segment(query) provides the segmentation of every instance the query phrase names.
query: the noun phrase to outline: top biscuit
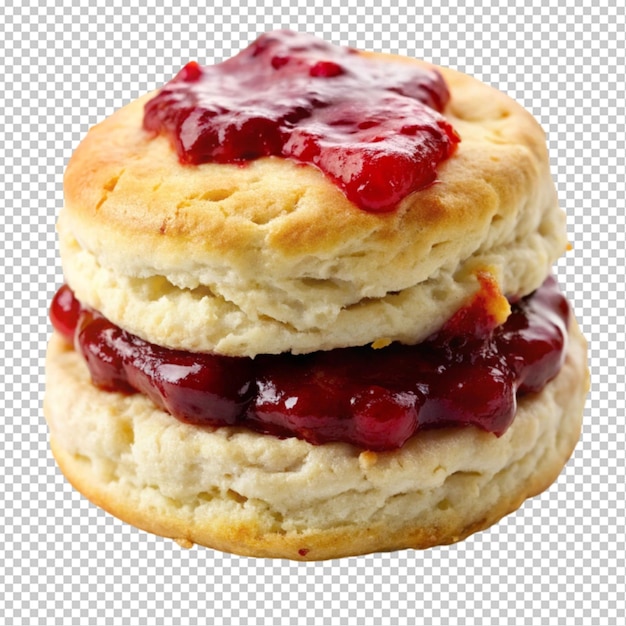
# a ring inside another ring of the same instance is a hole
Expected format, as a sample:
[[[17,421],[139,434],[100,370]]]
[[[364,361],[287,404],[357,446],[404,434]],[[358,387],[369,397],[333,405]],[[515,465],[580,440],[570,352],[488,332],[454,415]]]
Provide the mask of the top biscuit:
[[[168,138],[143,129],[144,106],[156,93],[137,99],[91,129],[70,160],[65,177],[65,205],[59,220],[62,258],[67,281],[80,299],[124,328],[152,342],[175,348],[250,356],[261,353],[300,352],[385,341],[419,342],[437,329],[479,289],[478,272],[490,271],[505,296],[521,297],[539,287],[566,246],[566,231],[550,173],[544,133],[530,114],[504,94],[468,76],[446,68],[438,68],[452,95],[442,114],[462,138],[454,155],[438,166],[436,183],[407,195],[393,211],[376,215],[359,209],[316,167],[273,156],[238,164],[182,165]],[[367,54],[380,63],[423,63],[391,55]]]

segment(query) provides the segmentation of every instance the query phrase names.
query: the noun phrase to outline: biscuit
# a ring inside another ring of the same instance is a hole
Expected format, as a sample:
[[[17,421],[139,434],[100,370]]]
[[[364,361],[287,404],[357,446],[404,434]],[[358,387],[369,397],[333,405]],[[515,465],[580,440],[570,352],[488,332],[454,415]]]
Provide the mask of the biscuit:
[[[245,364],[339,348],[371,345],[376,351],[393,343],[418,344],[456,319],[460,329],[442,351],[477,345],[467,324],[486,324],[489,331],[506,320],[511,304],[539,289],[567,245],[565,221],[551,177],[544,133],[530,114],[505,95],[460,72],[438,67],[451,94],[442,114],[462,138],[455,150],[436,167],[436,181],[405,196],[393,210],[374,214],[358,207],[318,167],[271,155],[241,163],[182,164],[168,137],[143,130],[144,108],[157,92],[138,98],[90,130],[69,161],[65,177],[65,204],[57,221],[64,278],[82,306],[93,309],[133,336],[128,354],[144,340],[163,348],[256,359]],[[589,383],[585,341],[572,314],[563,367],[540,391],[520,394],[513,423],[499,436],[468,424],[416,430],[420,378],[405,413],[416,418],[401,448],[376,452],[339,441],[317,445],[271,428],[284,439],[238,426],[209,427],[182,423],[139,392],[131,395],[96,388],[83,358],[55,331],[48,346],[44,412],[49,425],[53,455],[72,484],[96,504],[133,525],[190,546],[194,543],[242,555],[311,560],[452,543],[492,524],[550,485],[562,470],[579,437],[583,407]],[[262,418],[247,403],[262,385],[258,378],[236,383],[239,420]],[[380,63],[428,64],[391,55],[359,53]],[[390,418],[371,411],[373,428],[389,428]],[[516,402],[514,383],[492,396]],[[557,316],[564,337],[567,306],[561,297]],[[510,353],[511,373],[524,358],[514,350]],[[500,371],[504,356],[493,351],[495,370]],[[374,436],[357,441],[378,450]],[[181,376],[174,361],[165,360],[166,367]],[[291,384],[293,360],[283,368]],[[454,384],[473,395],[464,378]],[[345,419],[332,410],[323,419]],[[69,339],[73,333],[56,326]]]
[[[65,177],[65,204],[59,220],[61,255],[66,279],[80,300],[102,312],[116,324],[149,341],[167,347],[240,356],[288,352],[298,353],[371,343],[381,338],[417,344],[433,332],[479,289],[474,270],[489,268],[506,297],[521,297],[537,289],[567,245],[563,213],[559,207],[550,171],[544,133],[529,113],[505,95],[461,73],[439,67],[452,95],[444,114],[463,138],[455,154],[439,166],[437,183],[406,197],[395,211],[379,216],[357,209],[318,169],[271,156],[240,165],[208,163],[192,167],[181,165],[167,138],[142,130],[143,107],[153,94],[137,99],[91,130],[70,159]],[[379,55],[385,62],[397,62],[399,57]]]
[[[561,371],[541,392],[521,398],[513,424],[501,438],[472,427],[420,431],[398,451],[373,453],[340,443],[315,446],[296,438],[280,439],[232,427],[214,429],[185,425],[154,406],[146,397],[101,391],[92,386],[84,361],[58,335],[53,336],[48,349],[45,412],[50,427],[52,451],[61,469],[75,487],[103,509],[140,528],[178,541],[184,545],[198,544],[243,555],[304,560],[317,560],[406,548],[423,548],[456,542],[488,526],[519,507],[525,499],[546,489],[557,477],[579,438],[582,410],[588,387],[585,341],[572,318],[567,359]]]

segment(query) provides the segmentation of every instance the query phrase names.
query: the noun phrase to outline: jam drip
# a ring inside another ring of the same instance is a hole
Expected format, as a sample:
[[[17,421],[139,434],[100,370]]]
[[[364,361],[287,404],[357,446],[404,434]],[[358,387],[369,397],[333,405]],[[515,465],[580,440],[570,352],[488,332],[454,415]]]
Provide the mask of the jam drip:
[[[564,359],[569,305],[551,277],[534,294],[515,303],[506,322],[487,333],[479,319],[479,333],[468,332],[467,315],[454,316],[437,335],[416,346],[393,344],[377,351],[370,347],[345,348],[305,355],[260,355],[253,359],[176,351],[153,345],[119,328],[98,313],[80,305],[67,285],[58,290],[51,307],[51,320],[56,329],[85,357],[94,384],[103,389],[125,393],[141,392],[181,421],[204,426],[243,425],[259,432],[285,437],[295,436],[316,444],[341,440],[372,451],[398,448],[420,428],[472,425],[501,436],[510,425],[516,412],[516,396],[538,391],[558,373]]]
[[[237,163],[266,156],[281,156],[317,166],[360,208],[374,212],[391,211],[406,195],[435,181],[437,165],[453,153],[460,138],[441,114],[450,97],[447,88],[438,71],[424,69],[412,63],[390,63],[362,55],[351,49],[334,46],[310,36],[287,31],[276,31],[263,36],[233,58],[213,66],[202,67],[195,62],[188,63],[145,107],[144,129],[170,136],[182,164],[198,164],[208,162]]]

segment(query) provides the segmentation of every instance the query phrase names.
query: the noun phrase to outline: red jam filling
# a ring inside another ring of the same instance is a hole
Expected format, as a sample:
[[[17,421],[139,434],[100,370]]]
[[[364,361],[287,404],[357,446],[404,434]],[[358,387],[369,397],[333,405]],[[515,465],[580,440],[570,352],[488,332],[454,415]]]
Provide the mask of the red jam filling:
[[[131,394],[138,390],[181,421],[205,426],[242,425],[256,431],[282,437],[296,436],[317,445],[338,440],[376,451],[398,448],[420,428],[472,425],[501,436],[515,417],[517,396],[541,390],[558,372],[564,360],[569,306],[553,278],[548,278],[536,292],[512,305],[512,311],[506,322],[485,334],[485,324],[479,320],[477,333],[470,332],[464,309],[452,318],[440,332],[417,346],[394,344],[376,351],[371,346],[330,350],[306,355],[261,355],[252,359],[171,350],[151,344],[115,326],[98,313],[79,304],[69,287],[63,285],[53,299],[50,314],[53,325],[85,357],[94,384],[103,389]]]
[[[362,209],[374,212],[390,211],[407,195],[435,181],[437,165],[452,155],[460,138],[441,114],[449,99],[449,93],[440,73],[409,63],[389,63],[361,55],[352,49],[335,46],[310,36],[287,31],[276,31],[262,36],[235,57],[213,66],[202,67],[191,61],[145,105],[144,128],[170,137],[182,164],[239,163],[265,156],[280,156],[316,166],[341,189],[348,198]]]

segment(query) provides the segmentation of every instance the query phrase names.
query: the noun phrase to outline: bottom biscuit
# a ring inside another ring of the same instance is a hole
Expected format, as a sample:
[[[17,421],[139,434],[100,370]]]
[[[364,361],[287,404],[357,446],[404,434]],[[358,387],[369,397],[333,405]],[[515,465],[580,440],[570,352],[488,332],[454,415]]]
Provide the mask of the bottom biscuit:
[[[121,519],[144,530],[174,539],[187,548],[195,543],[239,555],[306,560],[318,560],[408,548],[424,548],[455,542],[491,525],[520,506],[525,499],[543,491],[556,479],[579,438],[584,403],[589,383],[585,341],[572,318],[567,359],[559,374],[539,393],[521,397],[513,424],[501,438],[472,427],[428,430],[418,433],[399,450],[375,453],[338,443],[315,446],[296,438],[280,439],[235,427],[205,428],[183,424],[155,407],[145,396],[100,391],[92,385],[83,359],[56,334],[51,339],[47,354],[44,412],[49,425],[52,451],[61,469],[72,484],[91,501]]]

